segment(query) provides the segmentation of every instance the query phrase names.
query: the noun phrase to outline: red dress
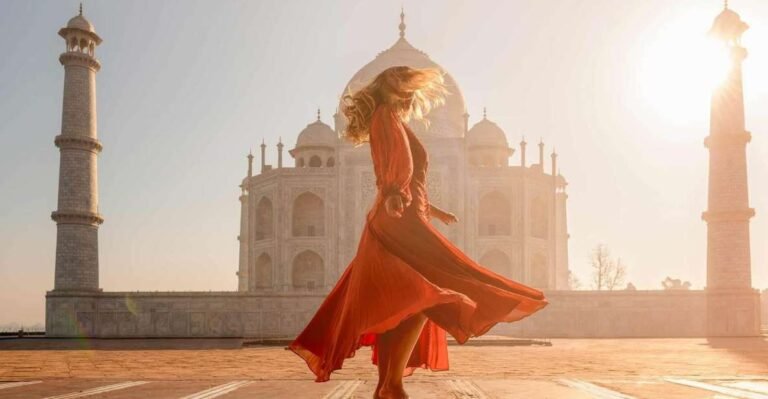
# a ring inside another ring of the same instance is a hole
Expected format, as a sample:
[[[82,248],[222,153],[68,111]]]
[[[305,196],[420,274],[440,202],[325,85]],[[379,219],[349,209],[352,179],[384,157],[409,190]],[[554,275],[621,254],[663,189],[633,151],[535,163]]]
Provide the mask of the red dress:
[[[370,132],[370,145],[378,192],[375,202],[368,214],[356,255],[304,330],[288,347],[305,360],[318,382],[329,381],[331,372],[341,368],[343,361],[363,345],[373,345],[373,363],[377,364],[376,336],[395,327],[404,319],[422,311],[428,318],[406,367],[405,375],[410,375],[417,366],[434,370],[448,370],[446,330],[460,343],[485,333],[498,322],[511,322],[524,318],[549,304],[541,291],[504,277],[483,267],[471,259],[455,246],[430,223],[426,186],[428,156],[423,146],[407,125],[387,106],[379,106],[374,113]],[[405,207],[401,218],[387,216],[383,200],[392,192],[402,196]]]

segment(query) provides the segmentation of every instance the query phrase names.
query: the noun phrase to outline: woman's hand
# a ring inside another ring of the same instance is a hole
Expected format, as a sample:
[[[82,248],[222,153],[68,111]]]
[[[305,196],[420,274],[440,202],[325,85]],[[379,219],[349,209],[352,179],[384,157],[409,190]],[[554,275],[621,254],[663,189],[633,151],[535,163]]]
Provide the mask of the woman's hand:
[[[447,225],[458,222],[458,219],[453,213],[445,211],[431,204],[430,205],[430,215],[437,218],[441,221]]]
[[[404,209],[403,201],[401,196],[397,194],[390,194],[385,200],[385,209],[387,214],[392,217],[397,217],[397,218],[401,217]]]
[[[445,211],[440,212],[436,217],[440,220],[447,225],[458,222],[458,219],[453,213]]]

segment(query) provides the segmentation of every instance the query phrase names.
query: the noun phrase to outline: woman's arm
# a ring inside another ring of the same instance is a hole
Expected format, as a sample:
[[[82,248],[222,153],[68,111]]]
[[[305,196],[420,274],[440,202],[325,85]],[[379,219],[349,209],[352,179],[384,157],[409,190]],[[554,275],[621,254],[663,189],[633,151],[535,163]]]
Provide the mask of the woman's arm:
[[[431,216],[434,217],[438,217],[438,215],[440,215],[444,213],[444,211],[436,206],[430,202],[429,205],[429,211]]]
[[[443,222],[447,224],[458,222],[458,218],[452,213],[441,209],[430,202],[429,205],[430,212],[430,216],[436,217]]]
[[[412,198],[409,186],[413,171],[413,162],[407,137],[404,129],[398,117],[389,107],[380,106],[375,112],[371,121],[370,142],[372,158],[377,185],[384,199],[387,213],[391,216],[401,216],[402,212],[411,202]]]

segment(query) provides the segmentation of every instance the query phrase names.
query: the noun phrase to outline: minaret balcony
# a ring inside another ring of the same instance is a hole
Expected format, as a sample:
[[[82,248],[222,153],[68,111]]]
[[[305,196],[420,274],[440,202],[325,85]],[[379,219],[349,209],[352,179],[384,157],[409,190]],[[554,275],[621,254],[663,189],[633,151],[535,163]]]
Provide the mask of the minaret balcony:
[[[736,222],[747,221],[755,216],[755,210],[751,208],[740,210],[718,211],[706,211],[702,213],[702,220],[708,223],[713,222]]]
[[[711,145],[719,146],[720,145],[733,145],[746,144],[750,142],[752,137],[750,132],[746,131],[740,133],[726,134],[714,134],[709,136],[704,139],[704,146],[709,149]]]
[[[97,153],[101,152],[103,147],[101,143],[96,139],[86,136],[62,135],[57,135],[54,141],[56,146],[61,149],[78,149]]]
[[[101,214],[86,211],[68,210],[60,210],[52,212],[51,217],[57,224],[73,224],[96,225],[102,224],[104,220]]]
[[[71,65],[80,66],[92,69],[96,72],[100,70],[101,66],[100,62],[95,58],[88,54],[76,51],[70,51],[61,54],[59,58],[60,63],[66,66]]]

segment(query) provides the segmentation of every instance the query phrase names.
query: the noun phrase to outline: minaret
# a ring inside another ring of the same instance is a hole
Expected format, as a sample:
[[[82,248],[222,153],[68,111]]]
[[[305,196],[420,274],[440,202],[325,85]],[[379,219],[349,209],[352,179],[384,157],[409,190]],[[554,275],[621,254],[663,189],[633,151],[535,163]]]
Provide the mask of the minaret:
[[[252,151],[249,151],[249,153],[247,157],[248,162],[247,175],[249,178],[253,176],[253,162],[254,156],[252,155]]]
[[[334,122],[334,131],[338,134],[336,135],[341,135],[342,132],[345,127],[345,123],[344,116],[340,113],[338,108],[337,107],[336,111],[333,116]]]
[[[528,214],[528,198],[526,160],[526,150],[527,144],[524,135],[520,143],[521,155],[520,165],[521,167],[520,191],[522,200],[519,202],[521,223],[522,227],[520,253],[520,261],[523,268],[523,272],[522,281],[528,283],[532,275],[528,262],[528,239],[527,239],[530,229],[528,225],[529,221]]]
[[[266,164],[265,160],[266,156],[266,145],[263,138],[261,146],[260,144],[261,152],[261,173],[264,173],[266,169]]]
[[[60,55],[59,60],[65,70],[61,134],[55,137],[55,144],[60,150],[60,161],[58,193],[58,209],[50,215],[57,224],[57,234],[54,291],[99,291],[98,227],[103,221],[98,205],[97,157],[103,147],[97,138],[96,75],[101,65],[94,55],[96,46],[103,40],[95,33],[93,25],[83,17],[81,4],[80,14],[71,19],[58,33],[66,41],[66,51]]]
[[[560,270],[558,267],[558,241],[559,225],[557,208],[558,206],[558,180],[556,172],[557,168],[557,154],[554,148],[551,154],[552,198],[551,196],[550,219],[551,243],[550,251],[551,255],[551,271],[548,275],[550,279],[549,286],[554,289],[560,289],[562,284],[559,280]],[[543,170],[543,162],[542,164],[542,172]]]
[[[569,281],[568,248],[568,244],[569,238],[567,222],[567,208],[566,204],[568,196],[566,192],[567,183],[557,167],[556,162],[553,162],[553,173],[557,188],[556,201],[556,215],[555,219],[557,222],[555,233],[556,260],[557,276],[555,283],[555,289],[571,289]],[[557,154],[553,152],[556,161]]]
[[[742,63],[748,53],[740,44],[741,34],[749,28],[737,14],[728,8],[726,3],[725,9],[716,17],[710,34],[723,42],[729,51],[731,62],[729,74],[725,80],[713,93],[711,101],[710,134],[704,142],[709,151],[708,209],[701,216],[707,224],[707,265],[708,329],[710,335],[759,335],[759,298],[751,287],[751,267],[749,221],[756,213],[749,206],[746,155],[746,144],[751,140],[751,134],[745,130],[742,76]]]
[[[554,171],[557,171],[557,158],[558,154],[556,152],[554,148],[551,154],[551,161],[552,175],[553,179],[557,180],[557,173]]]
[[[240,235],[238,235],[239,247],[239,268],[237,273],[238,279],[238,291],[248,291],[249,272],[248,268],[249,256],[249,216],[249,200],[248,189],[250,185],[250,178],[253,176],[252,171],[254,157],[250,151],[247,157],[248,162],[247,177],[241,185],[241,195],[238,197],[241,204],[241,214]]]
[[[544,173],[544,150],[545,144],[543,143],[543,139],[540,139],[540,143],[538,144],[539,150],[539,164],[541,168],[541,172]]]

